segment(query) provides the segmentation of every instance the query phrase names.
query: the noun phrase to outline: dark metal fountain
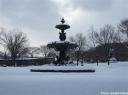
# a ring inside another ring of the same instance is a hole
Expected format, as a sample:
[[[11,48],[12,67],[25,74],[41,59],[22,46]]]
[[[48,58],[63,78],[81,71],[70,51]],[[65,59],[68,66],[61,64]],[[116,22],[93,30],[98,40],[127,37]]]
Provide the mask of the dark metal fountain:
[[[73,42],[66,41],[66,35],[65,30],[70,28],[70,26],[66,24],[65,25],[65,21],[62,17],[61,24],[54,26],[58,29],[62,31],[60,32],[59,33],[59,37],[60,41],[56,41],[52,42],[47,45],[48,48],[53,48],[57,51],[59,51],[59,56],[56,62],[56,63],[61,65],[65,64],[65,63],[67,59],[67,57],[66,52],[70,50],[74,49],[78,46],[77,45],[76,43],[71,43]]]

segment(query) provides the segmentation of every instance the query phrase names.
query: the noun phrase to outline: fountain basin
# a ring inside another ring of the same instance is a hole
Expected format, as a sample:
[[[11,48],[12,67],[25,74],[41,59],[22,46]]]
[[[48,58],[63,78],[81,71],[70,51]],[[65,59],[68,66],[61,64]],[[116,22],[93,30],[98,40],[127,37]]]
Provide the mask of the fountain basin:
[[[53,48],[58,51],[62,49],[68,50],[73,49],[75,49],[77,46],[77,44],[73,42],[65,41],[55,41],[50,43],[46,46],[49,48]]]
[[[63,30],[69,29],[71,27],[69,25],[65,24],[62,24],[54,26],[58,29]]]

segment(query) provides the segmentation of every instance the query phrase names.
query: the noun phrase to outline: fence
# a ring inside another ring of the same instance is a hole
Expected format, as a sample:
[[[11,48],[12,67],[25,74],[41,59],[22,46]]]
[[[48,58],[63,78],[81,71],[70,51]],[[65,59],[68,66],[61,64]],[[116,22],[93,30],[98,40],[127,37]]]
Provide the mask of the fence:
[[[5,59],[0,60],[0,66],[26,66],[37,65],[41,65],[48,64],[54,61],[54,59],[52,58],[30,58],[28,59],[24,59],[16,60],[15,64],[11,62],[13,61],[11,60],[3,60]]]

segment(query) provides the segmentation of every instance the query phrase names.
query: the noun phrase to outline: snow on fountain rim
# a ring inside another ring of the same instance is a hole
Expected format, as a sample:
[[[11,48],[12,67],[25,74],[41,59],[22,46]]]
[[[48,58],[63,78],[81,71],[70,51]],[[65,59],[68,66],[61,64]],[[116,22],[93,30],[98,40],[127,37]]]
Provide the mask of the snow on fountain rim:
[[[77,44],[75,42],[63,41],[55,41],[47,43],[49,44],[58,43],[58,44],[61,43],[68,43]]]
[[[40,70],[95,70],[95,68],[94,67],[90,67],[80,66],[44,66],[40,67],[36,67],[31,69]]]

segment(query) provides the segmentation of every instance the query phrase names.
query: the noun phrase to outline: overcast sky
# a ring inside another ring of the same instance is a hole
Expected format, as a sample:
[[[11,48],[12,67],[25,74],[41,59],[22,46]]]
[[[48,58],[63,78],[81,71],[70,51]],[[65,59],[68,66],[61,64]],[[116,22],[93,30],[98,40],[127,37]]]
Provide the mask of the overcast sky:
[[[28,37],[30,45],[31,46],[39,46],[43,44],[45,45],[49,42],[59,40],[58,36],[59,30],[55,29],[55,25],[60,23],[61,18],[64,17],[67,23],[71,25],[71,27],[67,32],[67,36],[75,35],[76,33],[80,32],[85,34],[86,35],[88,34],[88,30],[90,26],[94,26],[94,28],[99,28],[106,24],[118,25],[117,24],[122,20],[128,18],[128,0],[0,0],[0,27],[3,27],[7,29],[17,29],[22,31],[26,33]]]

